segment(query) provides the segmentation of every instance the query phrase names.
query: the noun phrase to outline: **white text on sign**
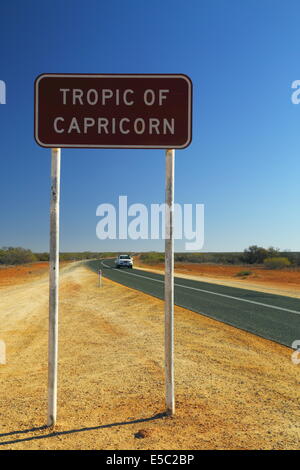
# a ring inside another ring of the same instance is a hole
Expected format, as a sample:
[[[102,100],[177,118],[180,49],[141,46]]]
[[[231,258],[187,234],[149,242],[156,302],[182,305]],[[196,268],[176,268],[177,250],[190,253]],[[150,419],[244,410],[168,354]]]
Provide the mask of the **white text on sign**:
[[[138,135],[147,134],[165,135],[169,134],[174,135],[175,131],[175,118],[168,119],[164,118],[150,117],[146,119],[141,118],[131,119],[127,117],[118,118],[97,117],[99,118],[87,117],[77,118],[75,116],[67,120],[61,116],[57,116],[53,122],[53,128],[56,134],[61,134],[66,133],[87,134],[91,131],[100,134],[114,135],[118,133],[125,135],[131,133]],[[126,89],[122,91],[119,89],[101,89],[103,90],[90,89],[85,91],[79,88],[61,88],[62,104],[68,106],[98,106],[103,107],[113,105],[118,106],[122,105],[129,106],[136,104],[134,89]],[[143,94],[143,103],[147,106],[162,106],[167,98],[171,90],[165,89],[160,89],[156,91],[152,89],[146,89]]]

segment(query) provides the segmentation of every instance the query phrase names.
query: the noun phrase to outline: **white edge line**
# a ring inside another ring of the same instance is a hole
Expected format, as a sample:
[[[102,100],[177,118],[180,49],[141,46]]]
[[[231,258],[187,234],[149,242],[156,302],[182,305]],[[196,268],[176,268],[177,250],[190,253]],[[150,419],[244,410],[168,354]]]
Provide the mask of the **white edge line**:
[[[254,304],[262,306],[292,313],[299,315],[300,315],[300,312],[298,311],[293,310],[276,306],[263,303],[240,298],[228,295],[214,292],[203,289],[193,287],[174,283],[174,286],[185,288],[198,291],[203,292],[210,294],[224,297],[236,300]],[[143,278],[162,283],[164,283],[164,281],[162,280],[156,279],[146,276],[144,276],[129,272],[125,274],[135,276]],[[102,262],[101,263],[102,265],[109,268],[116,269],[109,266],[107,265]]]

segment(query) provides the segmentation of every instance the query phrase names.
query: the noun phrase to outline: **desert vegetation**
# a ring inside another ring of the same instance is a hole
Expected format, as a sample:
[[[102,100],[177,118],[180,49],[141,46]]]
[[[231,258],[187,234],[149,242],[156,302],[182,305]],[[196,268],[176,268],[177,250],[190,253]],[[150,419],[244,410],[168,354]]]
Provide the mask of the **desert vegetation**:
[[[199,253],[175,253],[174,257],[175,263],[200,263],[211,264],[234,265],[262,265],[270,269],[279,269],[287,267],[300,267],[300,252],[282,252],[278,249],[271,247],[268,249],[254,245],[253,245],[243,251],[244,252],[221,252]],[[141,262],[151,265],[162,263],[164,262],[164,253],[154,252],[140,253],[140,258]]]
[[[272,247],[268,249],[253,245],[241,252],[225,252],[195,253],[175,253],[174,257],[176,263],[198,263],[228,265],[259,265],[264,266],[268,269],[294,268],[300,266],[300,252],[282,252]],[[21,247],[4,247],[0,249],[0,265],[16,265],[35,262],[41,262],[49,261],[49,252],[43,252],[34,253],[29,249],[25,249]],[[85,251],[81,252],[60,252],[60,261],[74,261],[114,257],[120,254],[115,252],[100,252]],[[164,252],[145,252],[139,254],[140,261],[145,264],[152,265],[164,263]]]
[[[49,252],[35,253],[29,249],[25,249],[21,247],[4,247],[0,249],[0,265],[17,265],[43,261],[41,262],[49,261]],[[104,252],[106,253],[85,251],[86,252],[60,252],[60,261],[74,261],[90,259],[110,257],[116,254],[112,253]]]
[[[13,265],[29,263],[36,261],[38,261],[38,259],[34,253],[30,250],[19,247],[4,247],[0,249],[0,265]]]

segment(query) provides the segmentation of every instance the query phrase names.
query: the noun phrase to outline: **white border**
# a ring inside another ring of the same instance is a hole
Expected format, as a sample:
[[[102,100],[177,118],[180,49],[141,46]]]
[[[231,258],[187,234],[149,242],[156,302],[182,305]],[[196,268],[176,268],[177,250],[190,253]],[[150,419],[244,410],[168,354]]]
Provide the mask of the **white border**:
[[[112,148],[110,149],[118,148],[129,149],[134,148],[149,149],[153,148],[162,149],[181,149],[186,148],[192,141],[191,123],[192,115],[192,82],[189,77],[183,74],[51,74],[43,74],[38,77],[35,82],[35,141],[41,146],[45,148]],[[49,78],[47,77],[60,78],[78,78],[76,77],[85,78],[180,78],[185,80],[188,84],[188,139],[182,146],[166,145],[160,145],[158,146],[152,145],[87,145],[55,144],[47,145],[41,142],[38,136],[38,112],[39,82],[44,78]]]

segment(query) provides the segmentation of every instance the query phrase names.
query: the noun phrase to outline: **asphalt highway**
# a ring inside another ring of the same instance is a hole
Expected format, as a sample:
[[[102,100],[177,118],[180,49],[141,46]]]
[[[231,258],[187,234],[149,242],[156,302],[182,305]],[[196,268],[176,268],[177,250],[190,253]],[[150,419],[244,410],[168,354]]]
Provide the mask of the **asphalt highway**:
[[[247,331],[254,334],[290,347],[295,340],[300,340],[300,300],[296,298],[231,287],[177,277],[176,276],[174,280],[175,288],[175,304],[219,321]],[[96,272],[101,269],[104,276],[114,281],[158,298],[164,299],[164,275],[137,269],[122,268],[117,270],[114,266],[114,260],[105,260],[93,260],[86,263],[90,269]]]

